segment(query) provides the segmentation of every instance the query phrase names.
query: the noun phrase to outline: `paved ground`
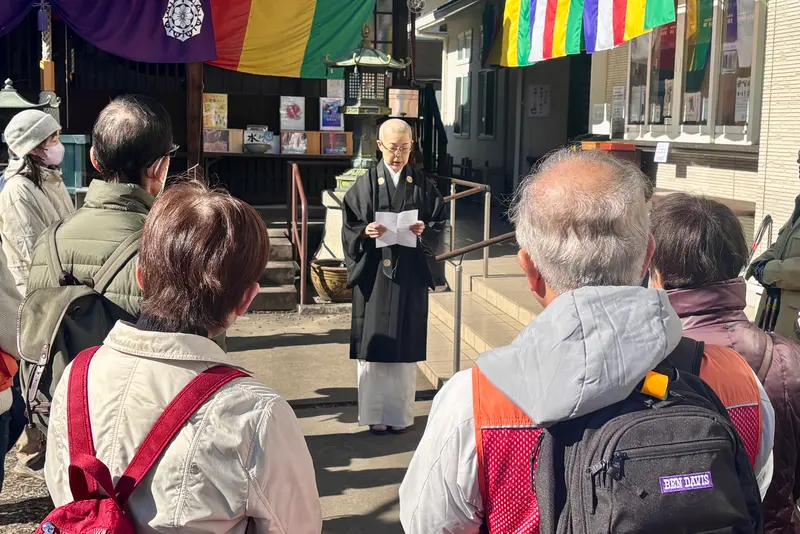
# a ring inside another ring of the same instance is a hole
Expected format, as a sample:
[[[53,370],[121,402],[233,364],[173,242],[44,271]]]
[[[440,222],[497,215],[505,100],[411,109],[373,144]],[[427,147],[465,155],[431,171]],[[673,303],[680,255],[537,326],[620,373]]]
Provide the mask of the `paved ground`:
[[[430,384],[419,374],[415,429],[402,436],[374,436],[357,426],[355,364],[348,359],[349,315],[322,316],[287,314],[264,314],[244,317],[229,331],[228,348],[232,357],[245,366],[265,383],[279,390],[294,407],[315,464],[324,518],[323,532],[355,534],[373,532],[384,534],[400,533],[397,490],[424,428],[432,394]],[[42,483],[16,477],[7,471],[6,482],[0,498],[0,533],[31,533],[51,507],[46,489]],[[8,470],[12,458],[6,458]]]

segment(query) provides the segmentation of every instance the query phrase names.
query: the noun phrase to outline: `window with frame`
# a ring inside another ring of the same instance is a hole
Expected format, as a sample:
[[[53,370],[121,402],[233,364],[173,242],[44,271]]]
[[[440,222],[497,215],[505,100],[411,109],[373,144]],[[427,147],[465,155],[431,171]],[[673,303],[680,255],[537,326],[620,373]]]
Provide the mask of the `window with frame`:
[[[470,137],[471,109],[470,87],[471,83],[471,74],[467,74],[456,78],[455,91],[455,119],[453,123],[453,134],[460,137]]]
[[[457,42],[458,49],[457,50],[457,60],[459,64],[467,64],[471,62],[472,46],[472,29],[464,31],[458,35]]]
[[[479,137],[488,138],[494,138],[495,134],[496,108],[497,71],[493,69],[479,71],[478,75],[479,105]]]
[[[759,51],[763,46],[763,28],[765,4],[763,0],[676,0],[676,22],[658,28],[629,42],[628,92],[627,93],[627,139],[668,135],[679,141],[757,143],[758,119],[751,112],[760,96],[750,90],[760,86]]]
[[[373,22],[370,33],[373,47],[389,55],[392,55],[393,26],[392,7],[392,0],[376,0],[373,17]]]

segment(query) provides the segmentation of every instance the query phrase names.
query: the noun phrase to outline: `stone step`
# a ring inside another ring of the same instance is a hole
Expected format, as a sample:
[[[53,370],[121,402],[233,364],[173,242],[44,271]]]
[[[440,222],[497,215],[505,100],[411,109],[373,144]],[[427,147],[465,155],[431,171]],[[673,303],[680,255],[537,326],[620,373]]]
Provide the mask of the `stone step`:
[[[262,287],[272,287],[288,285],[293,285],[298,267],[294,261],[269,261],[263,272],[259,282]]]
[[[297,309],[298,300],[297,291],[294,285],[284,285],[272,287],[261,287],[257,295],[250,306],[249,311],[253,312],[270,311],[291,311]]]
[[[290,241],[284,237],[270,237],[270,251],[269,260],[270,262],[281,261],[293,261],[293,247]]]
[[[485,351],[510,344],[523,327],[522,323],[475,293],[468,292],[463,294],[461,321],[461,334],[462,344],[473,349],[479,354]],[[455,292],[431,294],[429,304],[430,314],[452,331],[454,322]]]

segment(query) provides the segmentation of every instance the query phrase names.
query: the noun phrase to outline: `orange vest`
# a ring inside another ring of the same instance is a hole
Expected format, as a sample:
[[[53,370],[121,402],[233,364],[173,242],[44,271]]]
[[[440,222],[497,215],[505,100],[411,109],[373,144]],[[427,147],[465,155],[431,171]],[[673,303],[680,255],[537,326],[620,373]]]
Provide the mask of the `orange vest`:
[[[12,386],[14,377],[18,370],[18,364],[14,358],[6,353],[0,350],[0,391],[3,391]]]
[[[479,486],[483,504],[485,526],[491,534],[539,534],[539,515],[538,504],[532,482],[532,475],[538,456],[531,462],[544,429],[535,426],[531,419],[492,384],[476,366],[472,369],[473,403]],[[715,392],[727,409],[729,415],[743,442],[750,461],[754,464],[760,448],[762,427],[761,403],[755,376],[744,358],[731,349],[706,344],[699,375]]]

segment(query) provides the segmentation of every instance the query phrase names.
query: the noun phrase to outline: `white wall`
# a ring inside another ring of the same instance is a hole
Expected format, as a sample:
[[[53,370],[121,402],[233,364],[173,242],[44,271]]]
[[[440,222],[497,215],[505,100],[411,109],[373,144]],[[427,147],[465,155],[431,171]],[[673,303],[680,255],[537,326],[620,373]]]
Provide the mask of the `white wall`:
[[[527,157],[537,158],[566,143],[569,90],[569,58],[564,58],[548,61],[526,68],[502,68],[498,70],[496,121],[496,133],[493,139],[479,138],[478,72],[481,68],[480,51],[480,40],[482,17],[482,5],[478,4],[447,19],[448,30],[443,61],[443,119],[448,131],[448,151],[458,164],[463,157],[472,158],[474,168],[489,167],[490,173],[496,177],[492,182],[493,188],[497,188],[497,180],[509,185],[505,193],[511,193],[514,170],[516,122],[521,116],[522,123],[519,170],[521,175],[526,175],[530,167]],[[472,103],[470,133],[469,138],[453,136],[452,125],[456,117],[455,78],[472,73],[471,99]],[[550,85],[551,111],[548,118],[528,118],[531,85]],[[457,57],[458,49],[458,34],[472,28],[473,36],[472,61],[468,64],[459,64]],[[522,101],[517,99],[517,81],[519,76],[523,76]]]

